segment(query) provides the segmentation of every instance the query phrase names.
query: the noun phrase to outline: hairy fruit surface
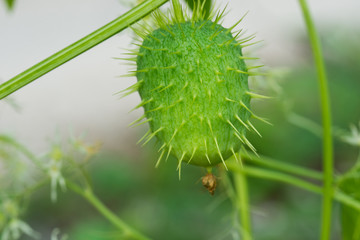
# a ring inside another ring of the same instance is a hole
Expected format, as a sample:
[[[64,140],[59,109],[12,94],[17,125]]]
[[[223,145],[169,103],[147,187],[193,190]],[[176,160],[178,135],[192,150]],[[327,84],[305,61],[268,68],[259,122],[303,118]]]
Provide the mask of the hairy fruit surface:
[[[250,92],[248,88],[248,79],[249,73],[242,52],[242,44],[250,40],[238,38],[240,31],[234,37],[231,31],[241,20],[229,29],[225,28],[219,24],[223,12],[219,12],[213,21],[211,16],[204,18],[200,6],[195,7],[192,18],[184,14],[178,1],[174,0],[172,16],[168,17],[158,12],[154,14],[154,20],[158,27],[149,31],[147,26],[135,31],[143,40],[139,47],[139,51],[132,53],[137,56],[131,60],[136,62],[137,68],[134,72],[137,78],[137,83],[128,89],[130,93],[138,90],[142,101],[136,108],[143,107],[145,114],[133,123],[149,123],[151,129],[140,141],[148,142],[155,136],[160,143],[160,155],[157,165],[163,157],[175,156],[179,162],[179,170],[182,162],[205,167],[212,166],[222,162],[226,168],[225,160],[236,153],[243,146],[248,146],[252,151],[256,150],[246,138],[246,131],[251,129],[258,133],[249,120],[250,116],[255,116],[250,109],[250,99],[259,95]]]
[[[221,26],[208,20],[193,23],[189,21],[168,26],[168,30],[160,29],[154,31],[144,41],[140,49],[137,61],[137,79],[142,82],[139,91],[141,98],[145,101],[144,108],[147,119],[151,119],[150,124],[153,133],[157,132],[158,138],[172,154],[183,161],[202,166],[215,165],[227,158],[240,147],[240,140],[245,133],[245,124],[250,116],[249,108],[250,96],[246,94],[248,90],[248,77],[246,67],[241,53],[241,49],[229,31]]]

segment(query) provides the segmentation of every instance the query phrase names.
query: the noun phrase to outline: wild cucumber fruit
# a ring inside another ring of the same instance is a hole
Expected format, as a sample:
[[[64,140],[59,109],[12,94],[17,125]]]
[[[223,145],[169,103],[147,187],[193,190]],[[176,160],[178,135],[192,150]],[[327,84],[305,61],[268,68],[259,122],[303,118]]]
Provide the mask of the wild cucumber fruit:
[[[149,122],[151,130],[142,138],[146,143],[156,135],[161,144],[160,150],[161,154],[157,165],[164,156],[174,155],[179,161],[179,170],[183,162],[205,167],[212,166],[222,162],[226,168],[225,160],[236,153],[243,144],[256,151],[245,136],[246,130],[252,129],[257,132],[248,119],[253,115],[250,109],[250,98],[258,95],[250,92],[248,88],[248,69],[245,64],[241,45],[249,39],[239,40],[232,35],[231,31],[240,21],[228,29],[222,27],[219,23],[223,13],[218,13],[214,21],[209,20],[213,17],[203,18],[201,6],[196,6],[191,18],[184,15],[178,0],[174,0],[171,20],[158,12],[154,14],[155,23],[159,26],[156,30],[150,31],[143,27],[135,32],[144,39],[134,59],[137,65],[136,76],[138,80],[136,84],[129,88],[130,92],[138,91],[143,101],[136,107],[144,107],[145,113],[143,117],[135,121],[135,124],[146,118],[142,123]],[[147,30],[146,34],[142,33]]]

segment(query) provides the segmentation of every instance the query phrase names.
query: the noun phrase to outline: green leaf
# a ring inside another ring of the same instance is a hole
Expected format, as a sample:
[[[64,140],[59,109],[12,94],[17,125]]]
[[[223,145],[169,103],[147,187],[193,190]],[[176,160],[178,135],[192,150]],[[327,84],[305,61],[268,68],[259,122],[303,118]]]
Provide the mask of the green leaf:
[[[343,240],[360,240],[360,212],[348,206],[342,205],[341,212],[342,237]],[[344,174],[339,183],[339,186],[342,191],[351,196],[357,200],[360,200],[360,167],[358,164],[348,172]]]
[[[8,9],[9,10],[13,10],[14,5],[15,1],[16,0],[5,0],[5,3]]]
[[[342,239],[345,240],[359,240],[360,238],[360,212],[359,212],[348,206],[342,205],[341,211],[341,215],[342,235]]]
[[[191,9],[192,11],[198,2],[200,2],[201,7],[203,4],[204,6],[203,10],[205,13],[204,15],[206,19],[209,15],[212,7],[212,0],[186,0],[186,2],[189,6]]]

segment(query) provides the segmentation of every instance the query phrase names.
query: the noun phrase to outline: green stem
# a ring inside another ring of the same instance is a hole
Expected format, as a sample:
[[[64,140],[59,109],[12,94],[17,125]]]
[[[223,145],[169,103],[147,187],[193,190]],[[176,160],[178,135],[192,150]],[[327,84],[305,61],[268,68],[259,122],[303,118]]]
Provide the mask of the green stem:
[[[345,205],[349,206],[357,210],[358,211],[360,211],[360,202],[357,200],[344,193],[340,191],[335,191],[334,195],[334,199],[340,202]]]
[[[49,182],[50,178],[48,177],[47,177],[37,182],[33,185],[25,188],[22,192],[14,195],[10,195],[10,197],[15,198],[21,199],[22,198],[27,197],[34,193],[36,191],[41,188]]]
[[[0,85],[0,100],[35,80],[41,76],[61,65],[84,52],[100,43],[123,30],[148,14],[169,0],[148,0],[140,4],[121,16],[90,34],[60,51],[33,66],[21,73],[4,83]]]
[[[298,127],[308,131],[318,137],[322,138],[322,126],[314,121],[310,119],[300,115],[293,112],[292,112],[288,114],[288,121],[292,124]],[[338,127],[334,126],[332,126],[332,134],[334,138],[338,138],[339,140],[343,140],[344,132],[343,130]]]
[[[298,175],[299,176],[310,178],[317,180],[321,180],[323,179],[323,175],[319,172],[301,167],[292,164],[286,163],[272,159],[268,157],[262,156],[257,156],[257,155],[245,152],[241,152],[241,158],[244,159],[248,160],[250,162],[255,164],[260,165],[282,171]]]
[[[286,174],[262,169],[254,167],[247,167],[243,169],[235,163],[227,163],[228,169],[235,172],[243,172],[247,175],[253,177],[266,179],[270,180],[277,181],[292,185],[305,190],[318,194],[323,195],[323,188],[316,185],[300,179],[296,177],[290,176]],[[339,202],[360,211],[360,202],[344,193],[336,189],[332,197]]]
[[[322,126],[307,118],[292,112],[293,113],[289,113],[288,117],[288,121],[294,125],[298,127],[302,128],[312,133],[316,136],[321,138],[322,136]]]
[[[332,189],[333,177],[333,146],[332,139],[330,103],[328,87],[324,61],[323,60],[320,42],[312,19],[307,5],[306,0],[299,0],[307,28],[312,48],[317,71],[321,103],[323,134],[323,157],[324,181],[323,192],[324,190],[322,209],[322,217],[321,240],[330,240],[331,225],[332,205],[333,187]]]
[[[236,191],[238,202],[238,208],[239,214],[241,221],[241,229],[242,239],[245,240],[251,240],[252,238],[251,223],[250,211],[248,195],[247,180],[246,175],[241,171],[234,173],[234,180]]]
[[[12,138],[8,136],[4,135],[0,135],[0,142],[3,142],[7,144],[11,145],[24,154],[24,156],[25,156],[36,165],[39,169],[44,170],[44,168],[38,159],[24,146]]]
[[[132,228],[128,225],[111,211],[95,196],[91,190],[92,189],[87,189],[85,190],[81,188],[76,184],[68,180],[67,179],[66,185],[67,183],[67,187],[83,197],[94,207],[110,222],[116,227],[124,233],[124,236],[128,237],[132,237],[132,239],[143,240],[148,240],[151,239],[147,237]]]
[[[287,174],[259,168],[255,167],[251,167],[247,166],[244,168],[239,167],[239,165],[233,162],[227,164],[228,168],[234,171],[238,172],[242,172],[242,171],[247,175],[254,177],[262,178],[272,180],[278,181],[290,184],[309,191],[315,193],[317,193],[322,194],[322,190],[321,187],[317,186],[306,181],[293,176],[291,176]]]
[[[257,168],[250,167],[246,167],[244,171],[247,175],[260,178],[264,178],[282,182],[290,184],[309,191],[315,193],[323,194],[322,193],[322,188],[313,184],[307,182],[307,181],[299,179],[295,177],[287,175],[282,173],[269,171]]]
[[[68,180],[66,180],[67,187],[82,196],[91,204],[106,218],[115,226],[119,229],[123,231],[124,235],[132,237],[132,239],[145,240],[149,240],[149,238],[145,236],[133,229],[118,217],[105,206],[93,193],[90,186],[89,182],[86,183],[87,188],[84,190],[74,183]],[[0,135],[0,141],[5,143],[10,144],[15,147],[19,150],[33,162],[40,167],[39,168],[44,170],[37,158],[25,147],[11,138],[5,135]],[[30,194],[36,190],[41,187],[49,181],[48,177],[30,187],[20,194],[14,197],[19,197]]]

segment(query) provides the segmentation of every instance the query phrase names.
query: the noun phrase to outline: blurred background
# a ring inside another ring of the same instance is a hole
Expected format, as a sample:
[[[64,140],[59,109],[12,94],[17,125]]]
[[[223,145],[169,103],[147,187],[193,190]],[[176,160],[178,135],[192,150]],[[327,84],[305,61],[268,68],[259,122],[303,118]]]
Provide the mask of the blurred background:
[[[142,115],[142,109],[127,113],[141,101],[136,93],[121,99],[115,94],[136,82],[135,78],[119,78],[131,68],[122,62],[112,58],[120,57],[131,48],[133,31],[125,30],[11,95],[8,102],[0,101],[0,133],[10,135],[25,145],[34,153],[40,155],[48,152],[54,139],[83,135],[84,141],[101,143],[101,149],[88,166],[96,194],[112,209],[130,224],[156,239],[238,239],[233,228],[235,213],[221,185],[214,196],[210,196],[201,185],[200,178],[206,171],[192,166],[184,166],[182,181],[178,180],[175,159],[171,159],[157,169],[153,168],[158,156],[153,150],[154,142],[143,148],[135,144],[147,130],[147,126],[132,128],[126,126]],[[254,111],[272,122],[274,126],[268,126],[256,121],[256,126],[262,134],[263,138],[250,134],[249,138],[261,154],[321,171],[321,141],[318,137],[289,118],[286,110],[291,110],[316,122],[320,122],[316,75],[301,13],[297,1],[281,0],[266,1],[254,0],[228,0],[215,3],[221,8],[228,4],[229,11],[222,25],[229,27],[249,10],[248,14],[240,26],[250,34],[255,33],[262,42],[251,48],[252,55],[260,57],[270,75],[268,79],[254,79],[252,86],[273,97],[272,100],[252,102]],[[7,10],[4,3],[0,3],[0,83],[5,81],[126,12],[134,5],[134,1],[70,0],[43,0],[25,1],[17,0],[12,11]],[[321,37],[330,83],[334,125],[346,131],[351,123],[358,125],[360,118],[360,14],[360,1],[354,0],[312,0],[309,4]],[[290,240],[315,239],[319,236],[320,210],[321,197],[282,184],[251,178],[250,189],[255,239],[286,239]],[[42,234],[42,239],[50,239],[51,230],[58,227],[72,239],[79,240],[102,239],[117,239],[116,230],[83,200],[70,192],[60,194],[57,203],[51,203],[48,189],[40,189],[31,199],[24,218],[31,227]],[[341,173],[352,165],[358,154],[355,148],[340,141],[335,141],[336,172]],[[340,239],[339,221],[334,217],[334,239]],[[337,215],[340,206],[335,205]]]

